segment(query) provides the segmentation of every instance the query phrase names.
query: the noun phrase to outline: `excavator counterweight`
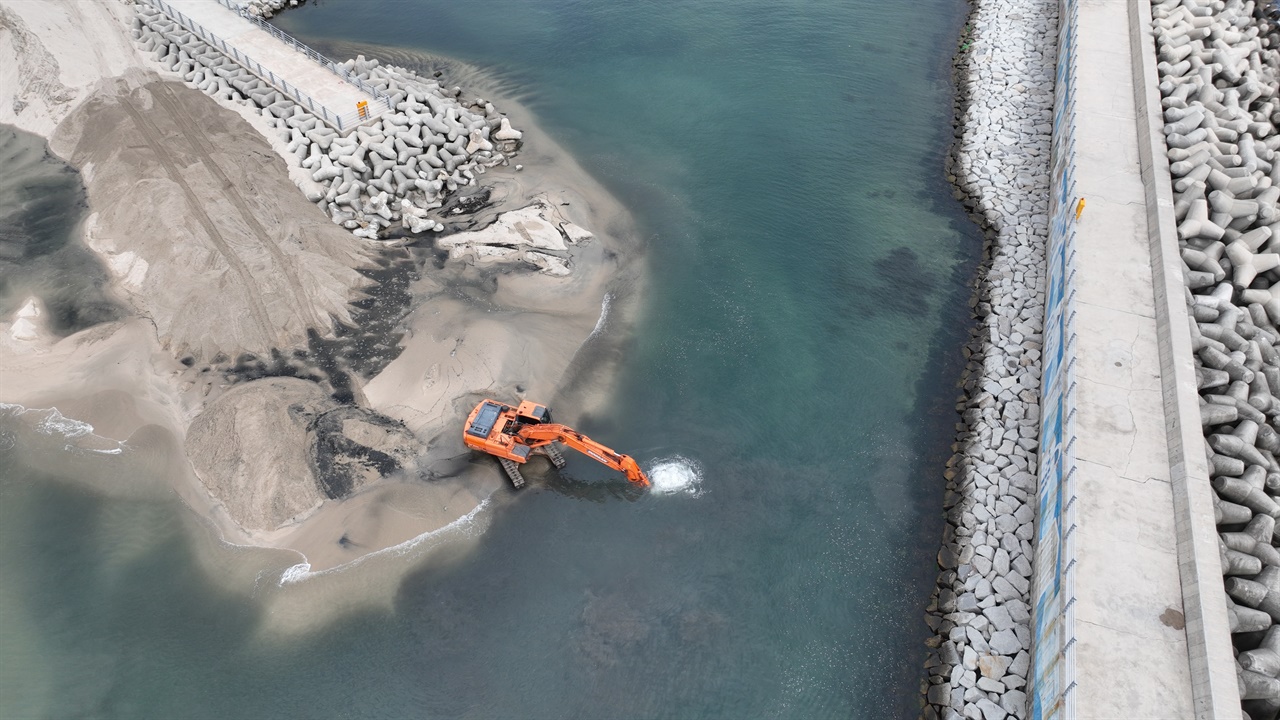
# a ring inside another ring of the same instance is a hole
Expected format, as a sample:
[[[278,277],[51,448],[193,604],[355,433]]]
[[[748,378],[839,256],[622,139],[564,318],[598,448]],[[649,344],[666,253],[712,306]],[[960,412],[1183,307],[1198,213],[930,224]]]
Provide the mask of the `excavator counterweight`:
[[[557,446],[561,444],[574,449],[611,468],[623,473],[629,481],[642,487],[650,486],[648,478],[634,459],[627,455],[618,453],[565,425],[552,423],[550,408],[525,400],[515,407],[487,399],[477,405],[468,417],[463,434],[464,443],[470,448],[485,452],[498,458],[517,490],[525,484],[518,467],[526,462],[533,451],[538,450],[548,456],[557,469],[566,463]]]

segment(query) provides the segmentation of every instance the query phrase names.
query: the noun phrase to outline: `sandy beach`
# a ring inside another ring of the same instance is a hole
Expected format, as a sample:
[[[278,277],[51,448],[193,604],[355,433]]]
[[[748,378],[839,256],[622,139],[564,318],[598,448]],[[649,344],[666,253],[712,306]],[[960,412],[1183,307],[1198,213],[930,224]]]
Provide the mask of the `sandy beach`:
[[[639,238],[627,211],[536,126],[535,119],[476,70],[447,60],[400,54],[393,62],[443,68],[449,82],[489,98],[524,134],[519,164],[494,167],[476,178],[490,200],[437,234],[373,240],[355,237],[304,196],[284,145],[249,108],[221,103],[157,68],[129,41],[130,4],[50,0],[44,3],[0,1],[0,122],[46,138],[53,153],[80,172],[89,202],[78,240],[98,256],[111,279],[109,291],[127,317],[59,337],[35,297],[25,315],[0,319],[0,424],[31,465],[50,464],[106,493],[175,493],[227,543],[294,550],[315,573],[406,543],[467,516],[496,492],[510,492],[497,464],[471,455],[460,442],[461,420],[480,397],[531,398],[556,406],[558,418],[571,423],[598,403],[624,342],[640,285]],[[558,275],[521,262],[490,262],[477,251],[445,251],[448,239],[502,227],[502,214],[535,205],[549,222],[584,231],[563,250],[568,272]],[[66,452],[41,453],[62,442]]]

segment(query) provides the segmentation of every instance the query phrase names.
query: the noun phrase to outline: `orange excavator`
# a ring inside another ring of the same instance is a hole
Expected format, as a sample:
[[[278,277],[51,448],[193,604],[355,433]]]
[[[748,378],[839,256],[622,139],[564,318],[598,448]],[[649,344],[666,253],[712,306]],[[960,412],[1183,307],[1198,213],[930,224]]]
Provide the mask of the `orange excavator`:
[[[516,407],[487,399],[478,404],[468,417],[463,435],[464,443],[470,448],[496,456],[517,490],[526,484],[519,467],[526,462],[534,450],[539,450],[548,457],[556,468],[562,468],[567,463],[556,444],[564,444],[625,475],[629,481],[642,487],[648,487],[650,482],[635,460],[628,455],[617,453],[607,447],[564,425],[551,423],[550,408],[524,400]]]

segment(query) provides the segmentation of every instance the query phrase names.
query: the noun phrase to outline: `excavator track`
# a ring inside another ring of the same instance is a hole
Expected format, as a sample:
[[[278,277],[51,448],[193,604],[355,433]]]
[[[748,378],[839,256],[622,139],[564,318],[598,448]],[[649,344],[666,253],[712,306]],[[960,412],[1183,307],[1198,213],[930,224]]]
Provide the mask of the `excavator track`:
[[[551,461],[555,468],[560,469],[564,468],[567,462],[560,450],[555,443],[547,445],[544,449],[546,454]]]
[[[503,458],[499,458],[500,462],[504,470],[510,479],[515,489],[521,489],[525,485],[525,481],[517,463],[513,461]]]

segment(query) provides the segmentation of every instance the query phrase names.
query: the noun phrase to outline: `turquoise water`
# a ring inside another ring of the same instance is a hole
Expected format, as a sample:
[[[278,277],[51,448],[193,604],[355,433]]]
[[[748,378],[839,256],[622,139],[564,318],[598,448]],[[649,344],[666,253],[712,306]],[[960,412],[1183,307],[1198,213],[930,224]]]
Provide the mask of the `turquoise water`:
[[[271,608],[255,589],[197,567],[191,523],[176,501],[112,498],[5,464],[0,494],[0,709],[46,717],[882,718],[914,715],[927,629],[921,618],[934,577],[945,460],[967,311],[965,287],[981,242],[942,179],[942,157],[950,138],[949,61],[966,7],[957,0],[889,3],[866,0],[588,3],[559,0],[323,0],[280,15],[278,24],[308,41],[372,43],[439,52],[489,69],[519,91],[542,125],[633,210],[647,240],[652,284],[622,370],[613,414],[589,419],[585,432],[613,439],[647,465],[680,455],[701,468],[699,492],[635,498],[617,490],[618,477],[575,457],[565,473],[496,505],[475,549],[452,563],[421,562],[394,591],[388,607],[357,608],[308,631],[263,639]]]

